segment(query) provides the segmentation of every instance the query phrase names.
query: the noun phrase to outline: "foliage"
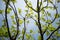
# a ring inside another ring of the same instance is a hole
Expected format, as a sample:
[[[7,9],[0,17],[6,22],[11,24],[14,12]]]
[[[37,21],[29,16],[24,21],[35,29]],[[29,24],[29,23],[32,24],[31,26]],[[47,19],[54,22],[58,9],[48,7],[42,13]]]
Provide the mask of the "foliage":
[[[31,0],[24,0],[24,2],[26,3],[26,6],[25,6],[26,10],[24,10],[24,11],[26,14],[22,13],[23,11],[21,8],[16,9],[15,3],[17,3],[17,0],[10,0],[10,2],[9,3],[11,3],[12,2],[13,3],[13,6],[11,4],[8,4],[9,7],[7,8],[7,13],[12,15],[10,16],[11,19],[10,20],[13,20],[11,21],[12,22],[12,25],[9,25],[10,23],[8,21],[9,21],[7,17],[7,20],[5,20],[3,19],[3,21],[2,20],[3,24],[5,23],[5,25],[2,25],[2,27],[0,27],[0,37],[10,37],[9,35],[9,32],[10,32],[12,39],[15,39],[16,36],[16,39],[18,39],[19,40],[22,39],[22,40],[25,39],[25,40],[35,40],[35,39],[32,34],[34,33],[34,30],[32,30],[32,29],[28,30],[29,32],[27,32],[27,27],[28,27],[27,25],[29,24],[29,26],[32,24],[31,21],[30,21],[32,18],[35,22],[33,22],[35,26],[36,25],[38,27],[39,30],[38,30],[38,32],[36,31],[37,33],[39,33],[40,35],[38,35],[37,40],[43,40],[44,39],[44,35],[46,35],[48,38],[46,38],[47,40],[57,40],[57,37],[59,37],[60,38],[60,33],[59,33],[60,31],[59,31],[59,28],[60,28],[60,13],[58,12],[58,7],[57,8],[53,1],[52,0],[48,0],[48,1],[47,0],[43,0],[43,2],[42,1],[37,2],[38,4],[37,4],[37,7],[35,8],[34,8],[32,3]],[[0,9],[0,14],[4,13],[4,10],[2,10]],[[45,7],[43,3],[47,2],[47,5]],[[60,1],[59,0],[56,0],[57,3],[60,3]],[[23,24],[24,28],[22,29],[22,28],[20,28]],[[6,3],[8,0],[3,0]],[[8,27],[6,27],[7,25],[6,23],[8,22]],[[55,20],[57,20],[58,19],[59,21],[55,22]],[[14,14],[12,14],[12,11],[14,12]],[[4,17],[6,19],[7,16],[5,15],[6,17]],[[57,27],[54,26],[57,25]],[[8,32],[8,29],[9,29],[9,32]],[[52,36],[55,36],[55,37],[52,37]],[[56,24],[53,23],[55,22]],[[7,4],[5,4],[6,6]],[[30,22],[31,24],[29,24]],[[22,29],[21,31],[20,29]],[[54,11],[52,12],[52,11]],[[42,37],[43,36],[43,38]],[[24,38],[22,39],[22,38]],[[50,11],[51,11],[51,12]],[[6,13],[5,13],[6,14]],[[30,20],[29,20],[30,19]],[[9,26],[10,26],[10,27]],[[9,27],[9,28],[8,28]],[[19,37],[18,36],[19,36]],[[56,38],[55,38],[56,37]]]

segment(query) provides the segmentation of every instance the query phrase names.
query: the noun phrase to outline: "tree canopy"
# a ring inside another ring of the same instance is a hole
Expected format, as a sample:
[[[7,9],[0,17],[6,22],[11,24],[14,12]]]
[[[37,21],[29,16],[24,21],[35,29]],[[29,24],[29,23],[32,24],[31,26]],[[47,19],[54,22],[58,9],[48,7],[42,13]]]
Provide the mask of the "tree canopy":
[[[36,0],[34,1],[35,5],[33,4],[33,0],[18,0],[20,1],[24,1],[25,5],[24,3],[24,8],[23,9],[21,8],[17,8],[16,3],[18,3],[17,0],[0,0],[3,1],[3,2],[5,6],[3,10],[1,7],[0,12],[0,14],[2,17],[3,18],[1,27],[0,28],[0,38],[1,36],[2,40],[5,40],[6,37],[8,40],[59,40],[60,38],[60,9],[58,5],[60,5],[60,0]],[[28,26],[32,26],[31,27],[30,31],[29,29],[30,27]],[[20,4],[18,5],[21,5],[23,4],[23,2]],[[35,28],[35,30],[33,29],[32,28]],[[36,35],[35,37],[33,36]]]

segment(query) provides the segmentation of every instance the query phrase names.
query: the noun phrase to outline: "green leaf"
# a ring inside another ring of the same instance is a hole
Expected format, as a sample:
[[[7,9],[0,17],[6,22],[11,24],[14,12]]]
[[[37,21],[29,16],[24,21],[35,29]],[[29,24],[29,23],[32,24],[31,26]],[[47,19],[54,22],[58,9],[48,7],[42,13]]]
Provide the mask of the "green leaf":
[[[15,29],[16,28],[12,25],[11,29]]]
[[[41,36],[38,36],[38,40],[41,40]]]
[[[54,14],[54,17],[59,18],[60,16],[60,14]]]
[[[14,15],[13,16],[12,14],[11,19],[14,19]]]
[[[48,0],[49,3],[51,0]]]
[[[60,37],[60,34],[56,34],[57,37]]]
[[[19,15],[21,13],[21,9],[19,7],[18,9]]]
[[[34,32],[32,31],[34,30],[30,30],[30,33]]]
[[[29,13],[25,15],[28,17],[31,17],[31,14]]]
[[[32,10],[33,9],[29,8],[30,12],[32,12]]]
[[[50,34],[47,30],[46,35],[48,36]]]
[[[54,31],[56,28],[51,25],[50,24],[48,28],[50,31]]]
[[[33,12],[32,11],[28,12],[32,15],[33,15]]]
[[[41,18],[42,21],[45,21],[45,18]]]
[[[38,15],[36,14],[35,13],[35,18],[38,19]]]
[[[48,6],[45,8],[48,9]]]
[[[8,37],[8,34],[7,29],[4,25],[4,28],[3,25],[0,29],[0,37]]]
[[[46,23],[50,23],[52,21],[50,20],[46,20]]]
[[[44,25],[43,27],[42,25],[43,29],[42,27],[43,31],[42,29],[43,33],[47,28],[48,27]]]
[[[37,26],[38,26],[38,23],[36,22],[33,23]]]
[[[57,0],[58,3],[60,3],[60,0]]]
[[[27,8],[28,8],[28,6],[24,6]]]
[[[17,31],[13,29],[12,32],[16,33]]]
[[[60,35],[59,31],[56,31],[54,34],[55,36],[60,37]]]
[[[12,10],[11,8],[8,8],[7,11],[8,15]]]
[[[6,19],[2,20],[3,22],[7,22],[4,20]]]
[[[19,40],[24,36],[19,36],[18,39]]]
[[[29,20],[26,22],[29,23]]]
[[[27,34],[26,33],[26,38],[29,39],[30,39],[31,35]]]
[[[0,14],[2,14],[4,11],[5,10],[0,10]]]
[[[31,2],[29,2],[28,5],[31,6],[32,6]]]
[[[22,34],[24,34],[24,29],[22,29]]]
[[[47,0],[44,0],[45,3]]]
[[[6,2],[8,0],[3,0],[3,2]]]
[[[13,24],[17,24],[16,23],[13,19],[12,22]]]
[[[51,39],[54,40],[56,40],[56,38]]]
[[[11,2],[16,3],[18,1],[14,0],[11,0]]]
[[[22,24],[23,22],[23,20],[21,19],[19,19],[19,24]]]
[[[28,12],[28,10],[25,10],[25,12]]]
[[[52,15],[48,12],[47,15],[50,16]]]
[[[50,37],[48,40],[52,40]]]
[[[60,21],[55,24],[60,25]]]

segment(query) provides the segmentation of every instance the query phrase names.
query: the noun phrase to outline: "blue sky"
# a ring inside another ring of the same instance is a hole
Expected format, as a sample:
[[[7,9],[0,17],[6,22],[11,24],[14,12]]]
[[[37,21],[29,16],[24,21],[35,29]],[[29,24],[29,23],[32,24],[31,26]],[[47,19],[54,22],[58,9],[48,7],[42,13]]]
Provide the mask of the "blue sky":
[[[17,0],[17,3],[15,5],[17,9],[20,8],[22,9],[22,13],[23,17],[25,13],[26,14],[24,11],[26,9],[25,6],[26,5],[24,1],[25,0]],[[30,28],[31,29],[35,31],[33,32],[36,32],[38,28],[35,24],[34,26],[34,21],[32,19],[28,19],[30,20],[30,23],[26,25],[27,27],[27,32],[29,33]],[[0,9],[5,9],[4,3],[0,0]],[[36,0],[31,0],[34,10],[36,7]],[[13,15],[13,11],[12,13],[11,11],[12,14],[8,15],[8,21],[9,19],[8,23],[9,21],[9,25],[13,25],[11,24],[11,20],[10,16]],[[3,23],[2,22],[3,19],[0,13],[0,27]],[[60,6],[59,8],[60,4],[60,3],[55,5],[58,6],[58,11],[60,14]],[[36,40],[38,40],[36,38],[38,35],[38,33],[35,33],[34,36]],[[23,27],[23,23],[20,28],[21,30]],[[52,24],[55,26],[55,23]],[[43,38],[46,38],[46,34],[45,37]],[[58,21],[58,20],[59,19],[55,20]],[[46,5],[45,3],[44,5]],[[51,10],[50,12],[52,12]]]

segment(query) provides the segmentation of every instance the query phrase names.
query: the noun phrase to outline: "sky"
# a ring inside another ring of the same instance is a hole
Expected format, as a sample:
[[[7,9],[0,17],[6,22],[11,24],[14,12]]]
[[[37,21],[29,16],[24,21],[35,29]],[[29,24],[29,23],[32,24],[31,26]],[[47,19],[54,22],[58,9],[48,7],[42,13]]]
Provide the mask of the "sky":
[[[35,25],[34,24],[34,20],[30,19],[27,20],[30,20],[30,23],[26,25],[27,27],[26,26],[28,34],[30,29],[35,30],[33,31],[37,33],[34,34],[33,36],[35,39],[36,40],[38,39],[36,37],[39,35],[36,31],[37,31],[38,27]],[[26,5],[24,1],[25,0],[17,0],[17,3],[15,5],[17,9],[20,8],[22,9],[22,14],[24,18],[24,14],[27,14],[23,11],[26,9],[25,6]],[[1,1],[3,0],[0,0],[0,9],[5,9],[5,6],[3,2]],[[10,16],[13,15],[13,11],[12,13],[11,11],[12,14],[9,14],[8,17],[9,26],[13,24],[11,24],[11,20]],[[36,0],[31,0],[34,10],[36,7]],[[4,25],[3,24],[2,21],[3,19],[0,13],[0,26]],[[58,6],[58,13],[60,13],[60,3],[55,5]],[[23,25],[25,24],[22,24],[20,28],[21,31],[24,26]],[[46,35],[44,35],[45,37],[43,38],[46,38]],[[52,24],[55,26],[55,23]],[[57,20],[55,22],[59,20],[57,18]],[[44,5],[46,5],[45,3]],[[50,12],[52,12],[51,10]]]

